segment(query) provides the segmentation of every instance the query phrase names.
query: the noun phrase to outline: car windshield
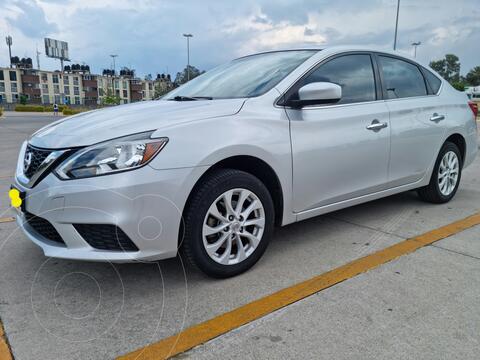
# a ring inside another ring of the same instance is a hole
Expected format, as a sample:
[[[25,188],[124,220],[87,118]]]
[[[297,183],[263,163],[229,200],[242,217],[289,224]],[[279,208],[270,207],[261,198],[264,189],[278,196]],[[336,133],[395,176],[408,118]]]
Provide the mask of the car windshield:
[[[221,98],[233,98],[254,97],[264,94],[276,85],[292,71],[319,50],[296,50],[292,51],[274,52],[258,54],[237,59],[213,69],[201,75],[167,94],[163,99],[180,101],[185,100],[191,100]]]

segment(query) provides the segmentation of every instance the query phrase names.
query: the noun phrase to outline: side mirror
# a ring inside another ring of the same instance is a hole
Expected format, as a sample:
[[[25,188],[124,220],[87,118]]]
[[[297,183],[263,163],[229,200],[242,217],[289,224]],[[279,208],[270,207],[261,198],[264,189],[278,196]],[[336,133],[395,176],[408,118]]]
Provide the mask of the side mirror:
[[[304,106],[310,105],[314,105],[336,103],[341,99],[342,95],[342,90],[341,86],[333,83],[327,82],[314,82],[303,86],[298,91],[298,95],[299,99],[290,101],[291,106],[300,108]]]

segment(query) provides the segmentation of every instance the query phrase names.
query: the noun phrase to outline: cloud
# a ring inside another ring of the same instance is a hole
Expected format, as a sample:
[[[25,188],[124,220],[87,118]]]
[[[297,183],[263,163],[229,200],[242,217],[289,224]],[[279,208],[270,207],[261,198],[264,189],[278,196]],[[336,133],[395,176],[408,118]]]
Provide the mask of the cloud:
[[[118,54],[117,67],[128,66],[137,70],[138,75],[168,71],[174,74],[186,65],[186,41],[181,35],[186,32],[194,34],[190,44],[191,63],[200,69],[207,69],[236,57],[254,52],[280,48],[309,46],[316,47],[340,44],[358,44],[392,49],[397,0],[246,0],[242,1],[152,0],[137,1],[133,0],[3,0],[0,11],[5,17],[0,19],[0,32],[12,33],[16,54],[34,56],[35,43],[41,43],[43,36],[52,36],[69,42],[72,60],[88,63],[96,72],[111,66],[110,54]],[[479,0],[426,0],[421,2],[401,1],[398,44],[401,51],[411,54],[413,41],[422,41],[418,51],[419,58],[425,62],[453,51],[460,57],[464,72],[479,63],[474,44],[479,42],[478,20],[480,16]],[[42,58],[42,64],[57,66],[56,62]],[[0,52],[0,65],[7,62],[4,52]]]
[[[46,36],[59,30],[55,23],[51,23],[46,20],[45,13],[41,6],[32,0],[24,0],[22,1],[13,1],[11,4],[17,8],[18,12],[15,18],[8,17],[7,20],[10,25],[20,30],[25,36],[34,38]]]

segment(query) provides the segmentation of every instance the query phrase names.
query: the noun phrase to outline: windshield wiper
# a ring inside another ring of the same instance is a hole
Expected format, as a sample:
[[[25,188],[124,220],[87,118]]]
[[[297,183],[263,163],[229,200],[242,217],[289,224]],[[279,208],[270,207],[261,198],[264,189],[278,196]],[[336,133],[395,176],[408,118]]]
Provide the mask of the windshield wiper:
[[[212,97],[202,96],[195,96],[191,97],[187,96],[176,96],[167,100],[180,101],[194,101],[202,99],[207,100],[213,100],[213,98]]]

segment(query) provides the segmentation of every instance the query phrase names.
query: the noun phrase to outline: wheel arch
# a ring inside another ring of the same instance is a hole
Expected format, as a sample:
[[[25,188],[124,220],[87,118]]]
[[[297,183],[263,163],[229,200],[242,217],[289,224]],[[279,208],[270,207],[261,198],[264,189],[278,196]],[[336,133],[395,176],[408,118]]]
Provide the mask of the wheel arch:
[[[281,225],[283,217],[284,203],[284,198],[282,186],[279,177],[272,167],[265,161],[257,157],[249,155],[237,155],[235,156],[231,156],[218,161],[212,165],[201,175],[192,188],[188,196],[184,206],[183,213],[185,212],[191,200],[192,196],[205,177],[214,171],[221,169],[234,169],[244,171],[258,178],[265,185],[271,196],[274,205],[275,215],[275,225]],[[183,229],[180,229],[180,237],[183,233]]]
[[[446,139],[444,143],[449,142],[450,142],[454,144],[459,148],[462,159],[462,166],[464,162],[466,155],[466,140],[463,135],[459,133],[455,133],[453,134],[452,134]]]

